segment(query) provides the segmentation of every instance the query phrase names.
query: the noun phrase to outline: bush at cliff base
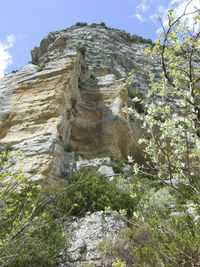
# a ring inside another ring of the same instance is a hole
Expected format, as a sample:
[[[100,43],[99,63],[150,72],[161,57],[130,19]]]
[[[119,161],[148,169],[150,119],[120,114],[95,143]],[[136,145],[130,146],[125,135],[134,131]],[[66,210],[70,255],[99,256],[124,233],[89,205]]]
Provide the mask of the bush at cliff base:
[[[63,239],[61,229],[58,222],[56,222],[47,208],[40,200],[40,189],[41,187],[24,177],[22,172],[20,171],[14,174],[9,170],[9,153],[3,152],[0,157],[0,163],[1,167],[0,180],[1,187],[0,194],[0,266],[54,266],[58,260],[56,257],[59,253],[63,245]]]

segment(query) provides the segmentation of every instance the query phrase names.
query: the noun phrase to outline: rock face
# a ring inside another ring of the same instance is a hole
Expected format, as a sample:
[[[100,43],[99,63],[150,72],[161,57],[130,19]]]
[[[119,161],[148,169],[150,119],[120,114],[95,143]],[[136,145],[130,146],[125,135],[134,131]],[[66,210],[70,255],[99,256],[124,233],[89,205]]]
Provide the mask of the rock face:
[[[123,112],[123,108],[129,100],[127,90],[121,83],[127,76],[131,69],[135,69],[137,79],[129,89],[137,93],[144,94],[148,86],[148,74],[158,72],[156,62],[150,62],[143,53],[148,44],[131,42],[125,32],[98,26],[92,28],[88,26],[82,27],[74,26],[65,30],[52,33],[42,40],[40,46],[31,51],[33,61],[16,73],[7,75],[0,80],[0,142],[12,144],[14,150],[20,150],[25,155],[19,160],[23,165],[23,172],[34,180],[44,178],[48,176],[59,177],[66,172],[70,164],[69,150],[73,150],[82,154],[89,154],[94,155],[103,154],[112,155],[118,158],[124,158],[132,154],[139,162],[142,157],[141,149],[137,141],[142,132],[138,123],[130,120],[128,116]]]
[[[100,211],[92,214],[88,213],[84,218],[71,218],[71,221],[65,223],[64,227],[67,238],[66,242],[68,246],[62,253],[62,262],[61,266],[66,267],[81,267],[85,264],[91,264],[93,266],[98,266],[100,267],[105,266],[109,266],[104,262],[101,261],[100,255],[97,248],[98,244],[104,240],[107,237],[118,232],[123,228],[127,226],[127,223],[118,215],[109,214],[102,211]]]

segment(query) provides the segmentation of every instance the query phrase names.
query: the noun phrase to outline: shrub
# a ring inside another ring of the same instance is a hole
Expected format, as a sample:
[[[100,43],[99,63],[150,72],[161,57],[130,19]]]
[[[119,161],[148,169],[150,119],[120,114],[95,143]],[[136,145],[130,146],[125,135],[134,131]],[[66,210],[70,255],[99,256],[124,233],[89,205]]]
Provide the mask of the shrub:
[[[118,80],[122,78],[122,75],[120,74],[115,74],[116,81],[117,80]]]
[[[97,23],[93,23],[89,25],[89,27],[94,28],[95,28],[99,25]]]
[[[121,65],[121,66],[125,68],[125,65],[123,60],[119,58],[115,59],[115,61],[116,62]]]
[[[141,100],[145,99],[144,98],[144,94],[142,92],[138,92],[131,90],[128,91],[128,96],[131,98],[135,98],[136,97],[140,99]]]
[[[170,207],[175,207],[177,202],[175,196],[173,196],[175,191],[171,188],[163,187],[165,188],[161,188],[158,190],[155,188],[149,188],[149,189],[148,193],[144,194],[138,206],[138,210],[139,210],[143,213],[148,216],[151,216],[151,214],[156,214],[161,217],[165,218],[169,217]]]
[[[127,264],[123,266],[132,266],[135,262],[134,258],[131,251],[134,244],[132,237],[132,232],[131,228],[123,228],[119,233],[110,235],[110,236],[106,238],[101,242],[99,244],[97,248],[98,252],[100,253],[103,265],[104,263],[108,264],[105,266],[121,266],[119,265],[114,265],[116,261],[121,262],[121,261]]]
[[[12,149],[13,144],[9,143],[0,143],[0,153],[2,149],[3,150],[7,152],[11,151]],[[0,157],[2,156],[1,154]]]
[[[137,110],[138,113],[143,113],[145,112],[145,108],[143,104],[142,103],[142,99],[143,101],[144,97],[143,93],[139,92],[136,92],[132,90],[130,90],[128,91],[128,95],[131,99],[135,99],[134,100],[131,104],[131,106],[132,108]]]
[[[122,167],[122,163],[118,161],[114,161],[110,163],[109,166],[111,166],[113,169],[114,173],[118,174],[122,173],[121,174],[123,173]]]
[[[118,188],[118,178],[113,179],[112,181],[108,181],[108,178],[104,175],[93,169],[89,170],[86,170],[82,172],[78,172],[73,175],[68,185],[63,189],[63,193],[57,198],[53,198],[51,203],[49,203],[50,209],[54,210],[55,218],[65,214],[68,214],[76,216],[84,216],[87,211],[94,212],[102,210],[106,207],[109,207],[113,210],[120,211],[118,210],[125,209],[130,217],[138,203],[135,198],[130,197],[129,193]],[[56,187],[52,188],[52,185],[48,185],[46,195],[52,194]]]
[[[103,22],[101,22],[100,25],[105,28],[107,28],[106,24]]]
[[[90,78],[94,80],[96,77],[97,76],[93,73],[92,72]]]
[[[75,25],[75,26],[84,27],[84,26],[88,26],[89,25],[85,22],[77,22]]]
[[[119,36],[128,42],[132,41],[131,40],[131,36],[130,33],[126,33],[125,31],[120,31],[119,34]]]
[[[64,239],[59,223],[54,220],[52,213],[48,206],[46,205],[47,199],[41,199],[41,191],[39,186],[23,176],[21,171],[13,174],[11,170],[7,168],[11,155],[4,151],[0,156],[0,169],[1,167],[0,177],[1,184],[0,197],[0,265],[12,267],[15,266],[22,266],[26,267],[31,266],[56,266],[58,259],[57,257],[64,243]]]
[[[152,40],[150,39],[146,39],[135,34],[134,33],[131,37],[131,42],[136,43],[143,43],[152,44]]]
[[[132,247],[132,254],[139,264],[143,265],[154,266],[198,266],[200,258],[199,246],[200,238],[199,230],[200,228],[200,221],[194,222],[193,216],[188,214],[178,214],[170,217],[168,221],[162,220],[156,216],[150,219],[148,224],[140,221],[140,226],[143,230],[148,236],[148,240],[141,244]],[[132,228],[133,233],[137,230],[136,226]],[[134,233],[133,236],[134,239]]]
[[[73,150],[71,145],[69,144],[64,144],[63,147],[65,152],[72,152]]]
[[[12,70],[11,73],[16,73],[20,70]]]
[[[20,251],[20,255],[14,259],[9,267],[16,267],[20,266],[27,267],[31,266],[34,267],[40,266],[42,267],[51,266],[49,267],[57,266],[59,259],[59,254],[61,250],[65,244],[65,240],[62,233],[62,229],[59,223],[52,218],[51,214],[48,213],[48,217],[44,221],[39,220],[35,222],[35,226],[37,226],[37,230],[33,232],[24,244]]]
[[[45,64],[43,63],[42,63],[38,65],[37,68],[37,72],[41,71],[45,68]]]

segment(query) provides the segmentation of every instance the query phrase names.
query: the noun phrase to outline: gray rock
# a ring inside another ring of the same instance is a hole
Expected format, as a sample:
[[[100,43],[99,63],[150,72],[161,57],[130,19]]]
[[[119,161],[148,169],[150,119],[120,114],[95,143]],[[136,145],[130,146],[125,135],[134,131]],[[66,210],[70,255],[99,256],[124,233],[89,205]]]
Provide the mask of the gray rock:
[[[99,243],[105,238],[112,234],[119,232],[123,228],[127,226],[126,222],[118,215],[109,214],[102,211],[98,212],[92,213],[87,213],[84,218],[72,218],[72,221],[65,222],[64,226],[66,237],[66,242],[67,246],[62,253],[62,262],[61,266],[70,266],[72,267],[83,266],[83,264],[92,264],[95,266],[102,266],[102,265],[99,253],[96,249]]]
[[[196,222],[200,220],[200,216],[199,216],[197,211],[198,207],[198,205],[192,204],[187,204],[188,212],[190,214],[193,216],[194,216],[194,222]]]
[[[115,174],[112,167],[111,166],[107,166],[103,165],[98,169],[99,172],[107,176],[110,182],[115,176]]]
[[[88,160],[82,160],[76,161],[76,169],[78,170],[82,170],[88,168],[96,168],[96,169],[102,165],[105,164],[109,164],[111,161],[110,157],[106,157],[102,158],[96,158]]]
[[[122,167],[123,172],[126,173],[130,172],[131,168],[130,165],[125,165],[125,163]]]

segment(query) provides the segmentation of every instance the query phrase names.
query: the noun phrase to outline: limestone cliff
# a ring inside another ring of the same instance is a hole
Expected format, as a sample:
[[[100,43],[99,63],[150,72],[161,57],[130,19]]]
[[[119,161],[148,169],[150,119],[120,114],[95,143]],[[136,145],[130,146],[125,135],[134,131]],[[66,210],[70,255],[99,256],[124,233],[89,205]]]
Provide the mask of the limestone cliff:
[[[120,84],[134,67],[137,77],[129,89],[129,91],[145,95],[148,85],[148,73],[157,73],[159,69],[156,62],[150,62],[144,54],[144,50],[151,44],[137,42],[123,31],[106,28],[97,24],[96,28],[88,26],[80,27],[76,26],[60,31],[48,34],[42,41],[40,46],[31,51],[32,62],[16,73],[7,75],[0,80],[0,143],[12,144],[13,150],[21,150],[24,155],[21,161],[25,174],[34,180],[43,178],[48,176],[59,177],[64,173],[69,172],[71,158],[68,152],[72,150],[84,154],[104,154],[113,155],[118,158],[124,158],[128,155],[133,155],[138,161],[143,157],[138,141],[142,133],[139,122],[130,119],[122,110],[129,100],[127,89]]]

